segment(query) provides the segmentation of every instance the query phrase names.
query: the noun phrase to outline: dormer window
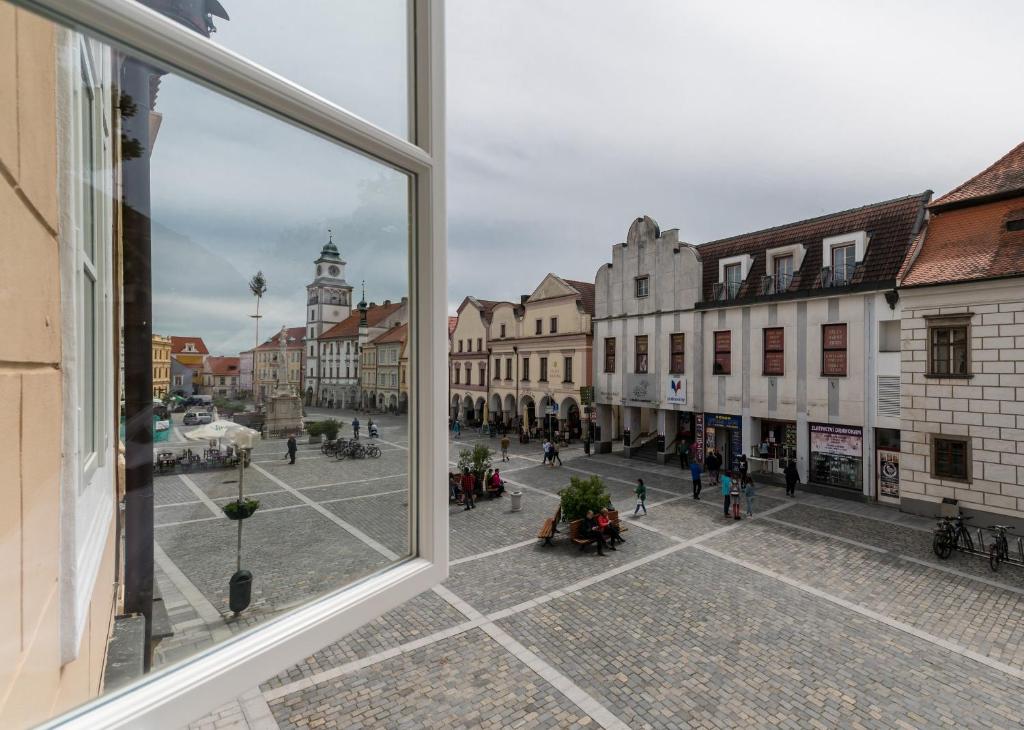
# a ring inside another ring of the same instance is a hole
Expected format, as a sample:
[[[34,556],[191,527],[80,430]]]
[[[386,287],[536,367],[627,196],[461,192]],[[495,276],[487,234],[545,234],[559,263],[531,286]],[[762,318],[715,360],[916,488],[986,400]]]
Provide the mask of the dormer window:
[[[863,260],[867,245],[867,235],[866,230],[854,233],[824,238],[823,243],[823,267],[821,277],[821,285],[825,287],[844,286],[851,283],[858,266]]]
[[[751,255],[742,255],[719,259],[719,278],[714,288],[713,296],[716,301],[726,301],[734,299],[738,296],[743,283],[750,269],[752,260]]]
[[[1018,231],[1024,231],[1024,218],[1017,218],[1019,219],[1009,220],[1006,223],[1006,230],[1011,232]]]

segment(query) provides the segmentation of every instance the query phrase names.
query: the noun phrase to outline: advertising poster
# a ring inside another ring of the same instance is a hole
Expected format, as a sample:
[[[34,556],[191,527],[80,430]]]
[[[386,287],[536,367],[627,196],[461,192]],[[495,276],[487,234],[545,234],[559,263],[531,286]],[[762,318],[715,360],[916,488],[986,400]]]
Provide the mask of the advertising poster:
[[[899,498],[899,457],[900,453],[896,451],[878,450],[879,466],[879,492],[882,497],[894,498]]]
[[[676,404],[685,405],[687,402],[687,387],[685,378],[677,376],[670,376],[667,380],[666,396],[665,401],[670,404]]]
[[[862,457],[862,428],[823,424],[810,424],[811,446],[811,451],[823,454]]]

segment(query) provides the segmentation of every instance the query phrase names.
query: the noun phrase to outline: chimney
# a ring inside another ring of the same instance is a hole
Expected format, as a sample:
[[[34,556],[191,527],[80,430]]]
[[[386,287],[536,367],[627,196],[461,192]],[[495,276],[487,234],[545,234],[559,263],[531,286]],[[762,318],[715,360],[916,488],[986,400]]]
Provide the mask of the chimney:
[[[390,299],[386,299],[383,303],[383,306],[387,306],[391,305],[391,301]]]
[[[520,301],[521,305],[525,305],[526,301],[528,300],[530,295],[526,294],[524,294],[520,296]]]

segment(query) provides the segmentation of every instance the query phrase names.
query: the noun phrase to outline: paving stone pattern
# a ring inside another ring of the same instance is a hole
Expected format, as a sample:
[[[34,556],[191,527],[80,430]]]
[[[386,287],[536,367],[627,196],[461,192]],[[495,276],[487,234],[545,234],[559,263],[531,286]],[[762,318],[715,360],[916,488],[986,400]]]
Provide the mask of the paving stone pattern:
[[[1006,727],[1021,722],[1019,699],[1024,683],[818,599],[800,591],[692,549],[684,549],[641,568],[498,622],[505,630],[571,678],[634,728],[731,727],[950,727],[960,725]]]
[[[415,728],[442,727],[456,730],[472,728],[575,728],[595,725],[565,697],[479,630],[472,630],[405,655],[376,664],[353,674],[270,702],[271,708],[281,727],[312,728]]]

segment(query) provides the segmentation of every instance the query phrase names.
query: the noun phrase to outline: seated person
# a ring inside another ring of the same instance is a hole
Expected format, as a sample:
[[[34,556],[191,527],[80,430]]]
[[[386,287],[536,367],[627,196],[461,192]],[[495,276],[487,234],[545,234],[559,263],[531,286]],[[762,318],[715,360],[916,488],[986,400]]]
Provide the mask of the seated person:
[[[496,491],[497,496],[501,496],[505,490],[503,481],[500,476],[500,469],[495,469],[493,474],[487,482],[489,490]]]
[[[594,540],[597,544],[597,554],[603,556],[606,543],[605,536],[592,510],[588,510],[581,526],[580,531],[580,536],[584,538]],[[616,548],[612,547],[613,551]]]
[[[450,501],[460,502],[462,501],[461,478],[457,473],[449,473]]]
[[[615,549],[614,545],[618,542],[626,542],[621,537],[619,527],[611,521],[608,508],[603,508],[596,516],[596,521],[602,532],[609,541],[611,549]]]

